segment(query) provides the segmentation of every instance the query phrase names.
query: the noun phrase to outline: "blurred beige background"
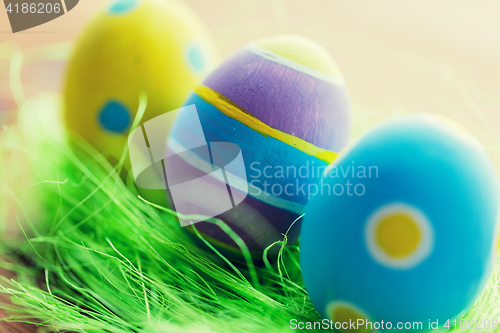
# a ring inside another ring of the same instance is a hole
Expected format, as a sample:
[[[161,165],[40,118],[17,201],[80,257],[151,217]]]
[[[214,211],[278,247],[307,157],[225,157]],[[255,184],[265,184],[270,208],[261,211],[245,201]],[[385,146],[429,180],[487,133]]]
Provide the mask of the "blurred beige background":
[[[417,1],[399,0],[341,0],[184,0],[204,19],[223,55],[254,39],[273,34],[286,33],[300,34],[315,40],[331,52],[343,71],[349,87],[355,109],[355,132],[359,133],[378,122],[393,116],[410,112],[430,112],[443,114],[455,119],[475,133],[491,152],[495,159],[500,130],[500,86],[497,81],[500,76],[500,2],[495,0],[421,0]],[[0,41],[14,41],[24,48],[57,42],[74,40],[93,12],[105,2],[94,0],[81,0],[74,10],[53,21],[24,32],[12,34],[4,7],[0,4]],[[51,73],[59,84],[62,71],[48,65],[42,69],[25,69],[22,75],[41,84],[46,73]],[[4,81],[0,86],[0,92],[7,87]],[[58,86],[52,82],[49,86]]]

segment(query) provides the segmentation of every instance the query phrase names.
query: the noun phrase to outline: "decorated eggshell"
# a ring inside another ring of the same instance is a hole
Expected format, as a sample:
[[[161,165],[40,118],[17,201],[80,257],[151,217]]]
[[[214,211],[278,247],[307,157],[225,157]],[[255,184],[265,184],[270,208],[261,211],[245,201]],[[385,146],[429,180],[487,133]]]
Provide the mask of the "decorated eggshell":
[[[225,182],[233,196],[231,209],[219,214],[208,211],[206,215],[211,215],[222,220],[241,238],[252,253],[260,256],[265,248],[277,241],[283,240],[283,234],[287,234],[288,244],[297,241],[300,227],[299,217],[304,213],[309,194],[306,189],[317,182],[316,170],[327,166],[350,140],[350,119],[349,100],[345,83],[333,59],[321,46],[304,37],[287,35],[267,38],[253,42],[238,50],[228,58],[195,89],[185,102],[186,106],[195,105],[198,114],[180,113],[173,126],[168,143],[170,151],[177,154],[198,146],[198,142],[235,144],[239,147],[246,172],[228,172]],[[203,236],[228,254],[240,254],[240,249],[230,236],[217,225],[203,220],[194,225]],[[186,172],[192,172],[190,179],[198,178],[200,169],[185,158]],[[192,204],[188,195],[184,200],[174,197],[172,203],[177,210]],[[212,164],[208,152],[197,151],[197,156]],[[195,123],[201,123],[202,133],[192,130]],[[225,200],[214,190],[212,195],[204,196]],[[218,186],[212,183],[204,187],[208,191]],[[307,168],[315,170],[305,175]],[[304,178],[298,174],[302,167]]]
[[[499,194],[498,179],[493,165],[485,150],[477,140],[450,121],[430,115],[410,115],[391,120],[373,129],[329,167],[319,185],[331,188],[333,193],[314,196],[309,203],[301,231],[300,262],[305,285],[312,302],[323,317],[334,320],[338,325],[359,319],[375,323],[374,329],[388,328],[388,322],[394,330],[399,323],[421,322],[423,331],[429,331],[429,320],[442,325],[462,314],[470,307],[482,290],[493,266],[498,236],[496,223],[498,214]],[[366,326],[360,326],[358,332],[371,332]],[[351,185],[349,194],[346,185],[348,181]],[[379,327],[382,320],[387,326]]]
[[[179,108],[189,92],[213,64],[215,59],[213,42],[204,25],[191,9],[182,3],[174,0],[119,0],[108,4],[96,15],[78,40],[68,67],[65,91],[65,120],[69,129],[85,139],[99,151],[113,161],[119,160],[125,148],[127,136],[139,106],[139,96],[144,92],[147,96],[147,106],[142,122],[146,121],[166,112]]]

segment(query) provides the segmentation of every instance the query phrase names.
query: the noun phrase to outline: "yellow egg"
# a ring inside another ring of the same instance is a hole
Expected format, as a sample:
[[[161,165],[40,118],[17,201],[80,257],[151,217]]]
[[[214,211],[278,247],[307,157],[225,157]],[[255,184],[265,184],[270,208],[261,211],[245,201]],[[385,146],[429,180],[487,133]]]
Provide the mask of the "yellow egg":
[[[205,26],[193,11],[183,3],[172,0],[119,0],[105,5],[92,20],[77,42],[72,56],[69,62],[65,88],[65,121],[70,131],[84,138],[110,160],[115,162],[120,159],[126,145],[128,133],[136,115],[141,93],[147,94],[147,106],[142,122],[180,107],[190,91],[211,68],[216,60],[215,49],[211,38]],[[124,168],[128,169],[129,158]]]

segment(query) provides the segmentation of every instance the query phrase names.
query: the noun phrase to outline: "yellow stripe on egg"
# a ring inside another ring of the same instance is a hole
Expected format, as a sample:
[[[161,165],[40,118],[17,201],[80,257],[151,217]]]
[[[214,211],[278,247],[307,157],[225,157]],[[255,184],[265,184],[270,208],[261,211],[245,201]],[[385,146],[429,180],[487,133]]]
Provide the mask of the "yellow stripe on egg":
[[[206,102],[214,106],[220,111],[226,115],[238,121],[262,135],[271,137],[295,148],[307,154],[315,157],[329,164],[339,155],[337,153],[320,148],[300,138],[273,128],[258,119],[221,94],[205,86],[199,86],[195,88],[195,92]]]

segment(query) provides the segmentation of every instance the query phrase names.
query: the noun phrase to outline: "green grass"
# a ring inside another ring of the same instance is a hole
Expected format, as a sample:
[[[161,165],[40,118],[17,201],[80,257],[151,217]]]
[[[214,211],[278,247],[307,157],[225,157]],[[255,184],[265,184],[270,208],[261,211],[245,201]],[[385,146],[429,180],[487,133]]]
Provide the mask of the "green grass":
[[[25,159],[30,165],[35,179],[32,186],[16,198],[13,190],[3,187],[17,202],[17,217],[22,233],[17,239],[3,239],[3,254],[12,262],[3,266],[17,274],[14,280],[2,279],[0,291],[10,296],[13,305],[2,304],[12,314],[7,320],[32,322],[52,327],[60,331],[93,332],[287,332],[291,318],[307,321],[321,320],[308,298],[301,280],[297,246],[284,247],[281,242],[274,245],[281,248],[279,258],[270,258],[266,264],[253,265],[250,257],[240,263],[231,263],[214,249],[201,249],[180,226],[173,212],[141,200],[134,191],[127,187],[104,158],[85,145],[70,148],[64,140],[53,135],[55,124],[50,124],[30,109],[20,114],[21,138],[14,146],[5,145],[3,149],[25,150]],[[29,212],[30,200],[38,200],[41,207],[35,214]]]

